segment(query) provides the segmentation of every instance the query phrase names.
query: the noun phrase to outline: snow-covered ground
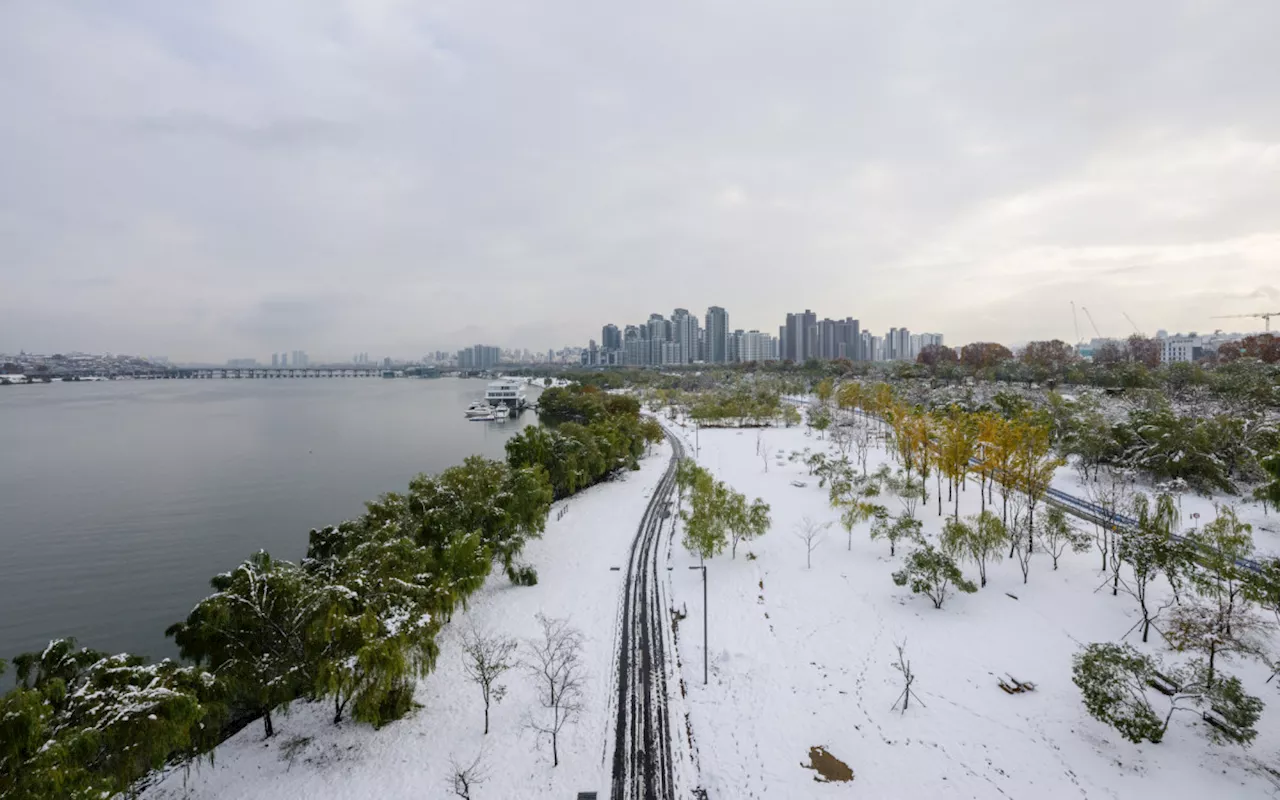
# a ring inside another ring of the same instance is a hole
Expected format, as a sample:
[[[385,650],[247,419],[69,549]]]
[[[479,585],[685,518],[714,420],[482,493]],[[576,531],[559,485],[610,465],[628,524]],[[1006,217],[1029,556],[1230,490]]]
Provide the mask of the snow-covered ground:
[[[416,699],[424,707],[378,731],[358,724],[331,725],[331,703],[296,703],[288,716],[276,718],[276,737],[263,742],[260,724],[253,724],[217,748],[215,764],[194,769],[185,785],[179,771],[143,795],[150,800],[185,798],[261,798],[268,800],[339,798],[424,800],[454,796],[447,783],[451,757],[466,765],[484,748],[490,780],[472,792],[472,798],[573,798],[580,791],[597,791],[608,797],[610,766],[606,760],[617,610],[625,573],[610,567],[625,567],[629,547],[648,500],[671,456],[666,442],[641,461],[642,468],[568,499],[568,512],[556,519],[563,502],[554,505],[544,538],[529,545],[525,558],[539,570],[539,585],[527,588],[513,587],[498,573],[441,634],[438,668],[417,686]],[[463,675],[459,635],[472,620],[485,629],[523,639],[535,633],[537,613],[567,618],[586,634],[584,657],[589,676],[582,719],[565,731],[560,744],[560,766],[552,768],[550,747],[537,748],[533,734],[522,729],[522,714],[538,710],[531,679],[516,671],[507,674],[508,696],[492,710],[490,735],[484,737],[481,692]]]
[[[778,461],[789,452],[829,445],[799,426],[790,429],[700,431],[698,461],[738,491],[771,503],[773,526],[765,537],[709,562],[710,684],[702,686],[702,587],[696,559],[676,544],[672,577],[674,603],[689,613],[678,627],[682,668],[704,783],[711,798],[895,797],[900,798],[1234,798],[1280,796],[1280,773],[1268,773],[1263,765],[1280,765],[1280,697],[1260,664],[1235,661],[1226,667],[1267,703],[1253,748],[1212,745],[1191,714],[1179,714],[1162,744],[1133,745],[1087,715],[1071,678],[1071,657],[1084,642],[1120,640],[1135,622],[1138,605],[1127,596],[1098,591],[1098,553],[1067,554],[1055,573],[1047,554],[1035,555],[1026,586],[1015,561],[990,566],[988,586],[977,594],[951,596],[941,611],[890,580],[903,557],[890,558],[888,543],[869,540],[867,523],[854,529],[851,550],[826,493],[801,462]],[[852,783],[819,784],[806,765],[811,746],[824,746],[854,770]],[[904,641],[922,703],[903,714],[891,709],[901,690],[894,643]],[[804,515],[832,524],[809,570],[794,528]],[[1006,675],[1037,685],[1034,692],[1010,696],[996,685]],[[942,529],[935,500],[917,511],[930,535]],[[961,495],[961,514],[977,513],[979,502],[976,485]],[[1148,650],[1176,661],[1153,633]],[[773,453],[766,473],[756,437]],[[694,454],[694,430],[677,428]],[[897,514],[897,502],[891,495],[880,500]],[[871,469],[888,456],[872,452]],[[1126,640],[1142,647],[1137,634]]]

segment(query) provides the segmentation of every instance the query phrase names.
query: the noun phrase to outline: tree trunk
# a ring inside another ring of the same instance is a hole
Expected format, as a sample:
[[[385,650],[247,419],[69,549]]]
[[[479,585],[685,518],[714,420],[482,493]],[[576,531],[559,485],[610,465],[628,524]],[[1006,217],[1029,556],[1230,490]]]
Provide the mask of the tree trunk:
[[[557,733],[554,729],[551,733],[553,750],[553,767],[558,766],[558,737]]]
[[[485,693],[484,714],[484,735],[487,735],[489,731],[489,723],[490,703],[487,690]]]
[[[1033,552],[1034,532],[1034,514],[1035,502],[1029,502],[1028,519],[1028,553]]]
[[[274,734],[273,722],[271,714],[271,710],[268,706],[263,708],[264,732],[264,738],[271,738]]]
[[[1206,691],[1211,690],[1212,688],[1215,670],[1215,661],[1217,648],[1216,644],[1211,644],[1209,651],[1208,670],[1206,680]]]

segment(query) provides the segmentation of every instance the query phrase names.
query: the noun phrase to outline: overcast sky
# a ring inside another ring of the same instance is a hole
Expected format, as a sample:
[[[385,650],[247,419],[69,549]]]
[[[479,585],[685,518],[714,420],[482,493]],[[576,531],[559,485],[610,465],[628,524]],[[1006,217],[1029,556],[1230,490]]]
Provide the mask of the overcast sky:
[[[895,325],[946,333],[948,343],[1074,336],[1069,301],[1089,307],[1104,335],[1131,334],[1124,311],[1145,331],[1261,328],[1260,320],[1211,320],[1209,315],[1280,310],[1280,7],[1278,0],[913,2],[686,0],[623,4],[582,1],[405,0],[110,0],[3,0],[0,4],[0,351],[106,350],[212,360],[302,348],[316,356],[412,356],[480,341],[542,349],[598,338],[602,322],[630,323],[677,308],[727,307],[732,328],[775,330],[788,310],[859,318],[876,333]]]

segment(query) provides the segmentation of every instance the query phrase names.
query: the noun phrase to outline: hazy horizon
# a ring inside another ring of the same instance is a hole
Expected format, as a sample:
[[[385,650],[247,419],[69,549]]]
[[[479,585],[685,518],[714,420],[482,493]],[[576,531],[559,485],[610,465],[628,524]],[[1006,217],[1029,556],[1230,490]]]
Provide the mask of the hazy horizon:
[[[0,351],[113,351],[209,362],[301,349],[321,357],[353,352],[409,357],[481,342],[536,350],[586,344],[605,323],[630,324],[681,306],[701,316],[711,304],[727,308],[732,327],[775,332],[788,311],[854,318],[879,335],[892,325],[945,333],[948,343],[1075,338],[1069,301],[1090,308],[1103,336],[1129,336],[1126,312],[1143,331],[1261,330],[1261,321],[1210,317],[1280,310],[1280,56],[1280,4],[1269,2],[990,3],[667,3],[612,10],[579,1],[540,4],[232,1],[205,6],[144,0],[17,2],[0,6],[0,258]]]

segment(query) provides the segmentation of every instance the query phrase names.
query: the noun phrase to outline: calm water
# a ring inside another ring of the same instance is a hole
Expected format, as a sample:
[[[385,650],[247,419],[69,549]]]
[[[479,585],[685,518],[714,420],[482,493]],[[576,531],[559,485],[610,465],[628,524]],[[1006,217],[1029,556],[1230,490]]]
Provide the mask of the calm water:
[[[43,647],[51,637],[76,636],[83,645],[114,652],[131,651],[157,658],[177,654],[162,632],[208,593],[208,579],[262,547],[278,557],[297,560],[305,553],[308,529],[356,516],[378,493],[404,488],[415,473],[439,471],[474,453],[501,458],[507,437],[537,419],[531,412],[504,424],[467,422],[461,412],[484,393],[484,380],[436,379],[189,380],[59,384],[0,387],[0,658]]]

